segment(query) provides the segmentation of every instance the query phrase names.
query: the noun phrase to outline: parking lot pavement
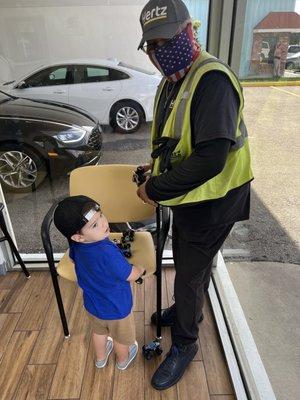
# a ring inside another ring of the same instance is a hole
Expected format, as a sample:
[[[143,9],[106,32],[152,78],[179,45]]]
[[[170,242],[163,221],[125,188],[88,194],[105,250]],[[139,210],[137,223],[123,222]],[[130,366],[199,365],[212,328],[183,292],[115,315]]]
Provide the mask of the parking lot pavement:
[[[300,264],[299,253],[300,223],[299,215],[300,169],[299,157],[300,147],[299,129],[300,123],[299,103],[300,97],[300,86],[286,87],[244,88],[245,102],[245,119],[249,133],[253,169],[255,178],[252,187],[252,204],[251,217],[249,221],[241,224],[244,229],[234,238],[250,250],[250,260],[287,262]]]

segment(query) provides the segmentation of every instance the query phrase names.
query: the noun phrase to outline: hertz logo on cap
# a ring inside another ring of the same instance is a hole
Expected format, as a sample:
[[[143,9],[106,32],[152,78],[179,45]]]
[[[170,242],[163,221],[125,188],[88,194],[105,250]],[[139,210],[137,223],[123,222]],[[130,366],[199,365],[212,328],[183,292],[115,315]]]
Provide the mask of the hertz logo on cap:
[[[146,11],[142,14],[142,18],[143,24],[144,26],[148,24],[157,20],[167,18],[167,6],[160,7],[156,6],[156,8],[151,9],[153,10]]]

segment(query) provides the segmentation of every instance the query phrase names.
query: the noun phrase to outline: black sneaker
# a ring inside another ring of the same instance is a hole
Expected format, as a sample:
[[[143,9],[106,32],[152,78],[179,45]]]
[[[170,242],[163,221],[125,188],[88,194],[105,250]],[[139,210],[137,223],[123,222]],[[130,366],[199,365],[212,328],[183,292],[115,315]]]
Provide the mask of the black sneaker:
[[[176,313],[176,309],[175,302],[173,305],[168,308],[164,309],[161,310],[161,326],[164,327],[170,327],[174,326],[175,322]],[[155,325],[157,324],[157,312],[154,312],[151,316],[151,323]],[[201,314],[200,319],[199,317],[198,324],[202,322],[204,318],[203,314]]]
[[[168,388],[174,385],[180,380],[184,373],[188,365],[193,359],[197,353],[198,349],[198,345],[195,343],[193,343],[188,345],[172,344],[170,351],[167,354],[165,359],[158,368],[152,377],[151,384],[155,389],[159,390],[163,390]]]
[[[164,309],[161,310],[161,326],[164,327],[170,326],[174,326],[175,319],[176,315],[176,311],[175,302],[173,305],[168,308]],[[157,312],[154,312],[151,316],[151,323],[155,325],[157,324]]]

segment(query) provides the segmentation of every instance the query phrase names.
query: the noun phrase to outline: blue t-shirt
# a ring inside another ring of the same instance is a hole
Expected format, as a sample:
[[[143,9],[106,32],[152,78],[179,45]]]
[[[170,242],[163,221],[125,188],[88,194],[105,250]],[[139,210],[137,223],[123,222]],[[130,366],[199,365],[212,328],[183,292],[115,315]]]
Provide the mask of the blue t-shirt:
[[[108,320],[122,319],[129,315],[133,304],[130,284],[127,280],[132,270],[132,266],[128,262],[119,248],[107,238],[93,243],[84,243],[72,242],[70,248],[70,256],[75,264],[75,269],[79,286],[82,288],[83,292],[84,305],[87,311],[98,318]]]

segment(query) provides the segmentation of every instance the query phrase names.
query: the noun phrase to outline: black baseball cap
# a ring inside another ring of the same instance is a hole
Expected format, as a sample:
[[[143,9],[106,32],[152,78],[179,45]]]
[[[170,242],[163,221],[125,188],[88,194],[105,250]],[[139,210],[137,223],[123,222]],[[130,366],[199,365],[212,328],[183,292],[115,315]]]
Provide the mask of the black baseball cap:
[[[72,235],[73,235],[80,231],[93,216],[95,212],[100,211],[100,206],[97,202],[90,198],[81,194],[76,196],[71,196],[66,198],[60,202],[55,210],[54,215],[54,223],[56,227],[66,238],[70,240]]]
[[[141,12],[140,21],[143,32],[142,39],[138,47],[139,50],[146,41],[160,38],[165,39],[169,39],[175,36],[176,33],[181,24],[190,18],[189,12],[182,0],[150,0],[145,6]]]

